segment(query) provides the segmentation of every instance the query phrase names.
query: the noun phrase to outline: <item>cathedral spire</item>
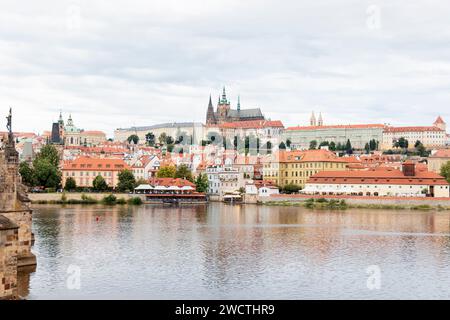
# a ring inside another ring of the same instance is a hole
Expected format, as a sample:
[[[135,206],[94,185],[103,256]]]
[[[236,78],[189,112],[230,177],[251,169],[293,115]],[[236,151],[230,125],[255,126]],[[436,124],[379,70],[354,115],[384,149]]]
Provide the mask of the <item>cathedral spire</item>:
[[[215,124],[216,122],[213,105],[212,103],[211,96],[210,94],[209,101],[209,102],[207,110],[206,120],[206,124]],[[220,103],[220,98],[219,101]]]
[[[316,120],[315,116],[314,111],[313,111],[310,118],[310,126],[316,126]]]
[[[321,112],[319,113],[318,122],[318,126],[323,126],[323,120]]]
[[[225,86],[224,85],[222,95],[220,100],[219,98],[219,104],[229,104],[229,103],[226,96]]]
[[[238,111],[240,111],[241,107],[240,109],[240,95],[238,95],[237,110]]]

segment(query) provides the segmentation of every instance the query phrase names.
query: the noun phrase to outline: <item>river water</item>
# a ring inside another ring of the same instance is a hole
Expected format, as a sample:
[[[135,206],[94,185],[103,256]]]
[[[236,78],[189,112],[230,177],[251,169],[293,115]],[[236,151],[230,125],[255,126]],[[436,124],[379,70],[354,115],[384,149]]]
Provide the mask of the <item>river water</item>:
[[[450,216],[448,212],[373,210],[319,211],[295,207],[211,204],[174,207],[159,205],[129,206],[60,206],[38,205],[34,207],[33,226],[36,240],[33,250],[37,257],[38,264],[35,271],[22,276],[19,280],[21,294],[28,299],[284,299],[409,299],[425,298],[450,299]]]

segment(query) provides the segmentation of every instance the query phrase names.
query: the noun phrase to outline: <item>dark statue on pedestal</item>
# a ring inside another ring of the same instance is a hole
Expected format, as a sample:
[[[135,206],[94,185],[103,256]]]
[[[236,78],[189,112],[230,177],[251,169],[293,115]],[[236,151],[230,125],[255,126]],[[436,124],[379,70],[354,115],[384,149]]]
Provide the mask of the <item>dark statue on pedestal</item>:
[[[8,139],[5,149],[5,157],[9,163],[18,163],[18,153],[15,148],[15,140],[14,135],[12,131],[12,110],[10,107],[9,113],[10,114],[6,117],[7,121]]]

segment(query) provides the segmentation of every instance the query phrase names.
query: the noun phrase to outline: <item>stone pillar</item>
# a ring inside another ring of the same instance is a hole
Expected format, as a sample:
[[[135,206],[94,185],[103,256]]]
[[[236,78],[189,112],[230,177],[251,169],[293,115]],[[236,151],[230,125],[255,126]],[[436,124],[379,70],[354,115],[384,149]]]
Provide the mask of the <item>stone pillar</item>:
[[[17,256],[18,234],[18,226],[5,217],[0,215],[0,299],[18,299],[17,284]]]
[[[18,267],[36,265],[36,257],[31,251],[32,242],[33,238],[32,229],[32,210],[20,210],[22,211],[6,212],[1,214],[19,227],[17,232],[18,238],[17,249]]]

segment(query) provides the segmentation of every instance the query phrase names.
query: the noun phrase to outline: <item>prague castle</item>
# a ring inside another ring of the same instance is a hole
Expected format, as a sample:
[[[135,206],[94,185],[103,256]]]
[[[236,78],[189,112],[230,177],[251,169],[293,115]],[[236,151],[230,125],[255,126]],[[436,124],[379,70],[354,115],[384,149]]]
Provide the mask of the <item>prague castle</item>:
[[[223,88],[223,92],[221,97],[220,97],[215,111],[212,103],[211,96],[210,97],[208,106],[207,110],[206,121],[206,125],[215,125],[222,124],[228,122],[246,121],[255,120],[265,120],[264,116],[259,108],[247,109],[241,109],[240,103],[240,99],[238,97],[237,108],[232,110],[230,101],[227,99],[226,95],[225,88]]]

